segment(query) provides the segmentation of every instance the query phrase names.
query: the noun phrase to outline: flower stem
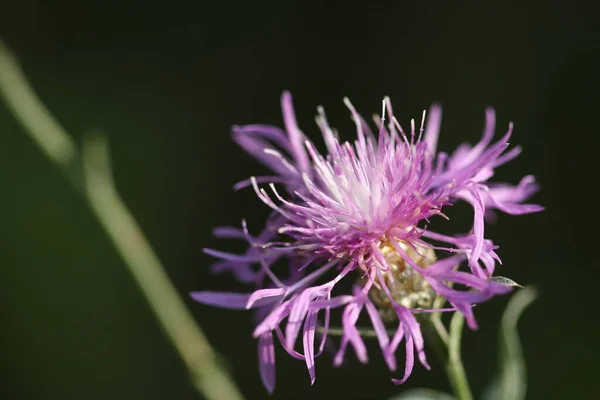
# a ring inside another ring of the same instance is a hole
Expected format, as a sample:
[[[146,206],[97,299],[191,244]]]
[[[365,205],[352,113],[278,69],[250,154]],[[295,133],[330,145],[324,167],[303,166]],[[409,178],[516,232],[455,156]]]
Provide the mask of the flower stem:
[[[448,346],[448,359],[446,365],[446,370],[455,395],[458,400],[472,400],[473,398],[460,354],[462,331],[464,323],[464,317],[460,312],[455,312],[450,323],[450,334]]]
[[[424,327],[424,333],[429,336],[441,362],[444,364],[454,394],[457,400],[472,400],[473,398],[460,354],[461,346],[462,331],[464,324],[464,317],[460,312],[455,312],[450,322],[450,331],[448,332],[441,319],[441,313],[433,313]],[[443,307],[447,300],[439,295],[434,302],[433,307],[438,309]]]
[[[242,396],[225,370],[219,365],[218,358],[164,270],[159,260],[130,212],[117,192],[111,174],[108,147],[105,137],[98,134],[86,136],[81,153],[73,140],[54,118],[38,98],[13,57],[0,39],[0,94],[30,137],[55,165],[60,168],[86,200],[139,286],[161,326],[187,367],[195,387],[209,400],[242,400]]]

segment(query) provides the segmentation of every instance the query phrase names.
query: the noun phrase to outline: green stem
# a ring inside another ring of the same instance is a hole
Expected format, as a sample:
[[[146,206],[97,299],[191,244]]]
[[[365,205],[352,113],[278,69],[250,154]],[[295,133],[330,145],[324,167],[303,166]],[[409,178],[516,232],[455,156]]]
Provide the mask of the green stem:
[[[450,340],[448,344],[448,359],[446,364],[446,368],[454,393],[458,400],[472,400],[473,398],[460,354],[462,333],[464,322],[464,317],[460,312],[455,312],[450,323]]]
[[[438,330],[438,328],[431,319],[422,318],[417,320],[420,320],[422,332],[426,339],[427,344],[433,351],[440,362],[445,366],[448,360],[448,348],[447,343],[443,342],[442,336]],[[441,326],[445,331],[445,327]]]
[[[139,286],[160,324],[190,372],[194,385],[208,400],[242,400],[242,396],[225,370],[219,365],[216,353],[212,349],[201,329],[196,323],[135,220],[116,190],[111,174],[108,146],[104,137],[97,134],[86,137],[81,154],[71,138],[39,100],[9,51],[0,40],[0,93],[9,107],[32,139],[54,164],[61,168],[77,190],[81,192]]]
[[[449,344],[450,339],[449,334],[443,323],[441,318],[442,314],[441,312],[431,314],[430,322],[433,326],[433,328],[437,334],[438,340],[441,340],[442,344],[447,348]],[[432,308],[437,309],[442,309],[446,302],[445,298],[441,296],[437,296],[433,304]]]
[[[473,398],[461,357],[461,345],[462,331],[464,323],[464,317],[460,312],[455,312],[450,322],[450,332],[446,329],[441,318],[442,313],[434,313],[424,326],[424,331],[437,354],[444,365],[455,396],[459,400],[472,400]],[[434,302],[433,309],[441,309],[446,302],[445,298],[438,296]]]

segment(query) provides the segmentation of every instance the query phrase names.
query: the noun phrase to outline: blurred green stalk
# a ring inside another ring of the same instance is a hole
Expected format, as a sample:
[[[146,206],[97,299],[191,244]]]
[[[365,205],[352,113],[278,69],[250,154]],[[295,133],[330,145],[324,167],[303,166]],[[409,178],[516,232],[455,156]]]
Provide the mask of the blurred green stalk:
[[[447,374],[452,387],[453,393],[457,400],[472,400],[473,397],[461,357],[461,346],[462,332],[464,324],[464,316],[459,312],[455,312],[451,319],[448,332],[441,319],[441,313],[433,313],[424,326],[424,333],[428,336],[442,363],[444,363]],[[441,309],[447,300],[439,295],[434,302],[433,309]]]
[[[21,124],[26,132],[53,163],[60,167],[86,200],[139,286],[159,322],[187,367],[196,388],[209,400],[242,400],[242,396],[225,370],[219,365],[217,355],[212,349],[202,331],[188,310],[132,215],[117,192],[112,177],[108,147],[105,137],[99,134],[86,135],[80,152],[73,140],[53,117],[34,92],[9,50],[0,39],[0,91],[7,105]]]
[[[446,368],[455,396],[460,400],[472,400],[473,398],[461,357],[461,347],[462,331],[464,324],[464,316],[459,312],[455,312],[450,322],[450,330],[448,348],[448,359],[446,364]]]

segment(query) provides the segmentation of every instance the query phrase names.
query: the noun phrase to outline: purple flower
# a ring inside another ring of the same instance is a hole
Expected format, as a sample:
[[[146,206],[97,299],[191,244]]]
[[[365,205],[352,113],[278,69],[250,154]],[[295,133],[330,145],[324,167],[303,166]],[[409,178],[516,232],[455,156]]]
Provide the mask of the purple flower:
[[[215,272],[230,271],[241,281],[255,284],[255,290],[246,294],[201,291],[192,293],[192,297],[202,303],[229,308],[256,309],[257,323],[252,336],[257,337],[261,378],[269,392],[273,392],[275,380],[274,335],[291,356],[305,361],[312,384],[315,379],[314,359],[323,352],[329,333],[333,310],[341,309],[341,340],[333,365],[341,365],[349,345],[362,363],[368,362],[367,351],[357,324],[363,310],[372,325],[386,363],[392,372],[396,369],[396,351],[403,340],[406,352],[404,377],[396,383],[404,383],[413,369],[415,352],[420,363],[428,369],[423,338],[415,313],[439,311],[432,308],[434,298],[441,295],[451,304],[449,310],[462,312],[472,330],[477,327],[471,306],[511,290],[507,286],[491,280],[498,257],[494,243],[484,237],[484,219],[493,217],[496,210],[511,214],[522,214],[541,211],[541,206],[521,203],[538,190],[533,177],[527,176],[516,186],[488,182],[497,167],[511,160],[521,152],[520,148],[507,149],[513,126],[498,142],[493,142],[495,115],[492,109],[486,110],[486,123],[482,139],[474,146],[463,144],[452,154],[438,153],[436,149],[441,117],[441,107],[432,106],[425,124],[425,112],[418,132],[413,119],[409,133],[405,133],[394,116],[389,100],[385,98],[381,119],[375,117],[376,135],[348,100],[344,100],[356,125],[357,137],[353,142],[342,142],[327,121],[323,109],[319,107],[316,120],[324,138],[327,154],[321,155],[297,126],[290,93],[281,96],[285,131],[273,126],[251,125],[234,128],[234,140],[274,173],[268,176],[253,177],[236,185],[236,189],[252,186],[259,199],[273,210],[259,236],[251,236],[244,221],[241,228],[218,228],[215,233],[217,237],[240,239],[248,243],[247,251],[240,255],[206,249],[207,253],[220,260],[213,266]],[[429,220],[443,222],[443,208],[462,200],[473,207],[473,227],[470,232],[452,237],[429,230]]]

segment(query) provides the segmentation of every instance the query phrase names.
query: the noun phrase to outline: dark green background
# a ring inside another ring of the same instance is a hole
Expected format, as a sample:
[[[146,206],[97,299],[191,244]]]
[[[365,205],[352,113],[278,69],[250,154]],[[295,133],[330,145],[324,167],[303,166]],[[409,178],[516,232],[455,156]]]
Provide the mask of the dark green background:
[[[495,106],[499,132],[515,121],[513,141],[526,149],[516,161],[498,171],[498,179],[516,182],[523,174],[535,174],[544,188],[534,199],[548,208],[545,213],[520,217],[502,216],[487,232],[500,247],[501,274],[540,288],[543,296],[527,313],[520,326],[529,372],[529,399],[588,399],[597,396],[600,347],[597,315],[599,268],[595,255],[598,169],[598,33],[592,25],[593,10],[575,2],[550,1],[516,7],[504,2],[452,6],[441,2],[341,2],[327,6],[303,2],[166,2],[44,1],[22,0],[0,4],[0,33],[19,56],[27,76],[51,111],[78,140],[84,131],[99,128],[110,137],[118,186],[183,296],[195,289],[244,289],[227,276],[213,277],[207,272],[211,259],[202,253],[202,247],[230,248],[209,236],[213,225],[236,224],[245,216],[256,230],[267,210],[250,191],[232,192],[233,182],[264,171],[230,141],[230,125],[260,122],[280,124],[279,97],[283,88],[293,91],[300,124],[309,136],[318,138],[313,119],[316,105],[324,105],[333,124],[352,138],[353,126],[341,99],[347,95],[364,115],[379,111],[381,97],[390,94],[397,117],[405,123],[436,100],[445,106],[440,149],[450,151],[460,142],[477,140],[482,129],[484,106]],[[4,105],[0,105],[0,285],[0,399],[199,399],[190,385],[180,360],[164,336],[127,271],[81,198],[27,137]],[[276,399],[382,399],[397,391],[375,350],[367,367],[350,358],[347,366],[333,370],[329,354],[317,360],[317,383],[311,388],[303,363],[278,352]],[[249,314],[206,307],[189,301],[189,306],[249,399],[267,398],[259,380]],[[481,331],[464,335],[464,357],[474,390],[479,393],[495,372],[498,321],[507,299],[503,298],[477,308]],[[443,371],[430,351],[431,373],[417,367],[407,386],[425,386],[449,390]],[[454,207],[447,230],[462,230],[469,226],[467,209]]]

